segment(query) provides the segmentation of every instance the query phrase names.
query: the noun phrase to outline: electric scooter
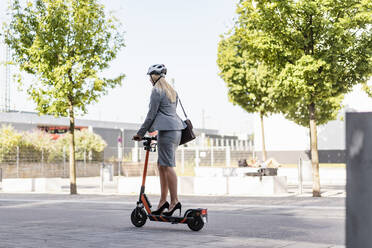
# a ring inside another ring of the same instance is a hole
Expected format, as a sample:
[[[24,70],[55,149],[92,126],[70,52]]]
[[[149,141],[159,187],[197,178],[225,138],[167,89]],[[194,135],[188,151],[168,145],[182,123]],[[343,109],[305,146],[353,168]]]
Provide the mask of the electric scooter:
[[[194,231],[198,231],[202,229],[204,225],[208,220],[207,209],[202,208],[192,209],[188,209],[184,214],[184,216],[173,216],[157,215],[153,215],[151,209],[152,206],[145,193],[145,185],[147,170],[149,155],[150,152],[155,152],[157,144],[151,141],[156,140],[156,137],[143,137],[144,142],[143,144],[146,151],[145,161],[143,175],[139,198],[136,208],[132,211],[131,216],[131,221],[134,226],[138,227],[142,227],[146,222],[147,218],[151,221],[168,222],[166,223],[176,224],[180,223],[187,224],[190,229]]]

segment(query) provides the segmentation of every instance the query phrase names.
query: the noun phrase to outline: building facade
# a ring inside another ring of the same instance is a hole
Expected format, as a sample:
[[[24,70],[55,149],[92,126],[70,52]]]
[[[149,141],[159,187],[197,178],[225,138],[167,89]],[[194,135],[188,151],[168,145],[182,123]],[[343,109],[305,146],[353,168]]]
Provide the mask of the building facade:
[[[93,120],[75,119],[75,125],[77,130],[88,129],[97,134],[100,135],[107,144],[107,146],[104,151],[104,157],[106,158],[122,156],[117,153],[122,148],[129,148],[142,146],[141,142],[134,142],[132,138],[140,127],[140,124],[136,123],[101,121]],[[4,124],[13,126],[16,130],[23,131],[31,131],[37,129],[50,133],[54,139],[58,139],[58,135],[68,132],[69,126],[69,119],[66,117],[61,117],[57,118],[49,115],[39,115],[33,112],[12,111],[8,112],[0,112],[0,125]],[[210,129],[198,129],[197,127],[194,131],[197,137],[194,141],[187,144],[186,146],[193,147],[220,147],[227,146],[232,147],[232,149],[239,147],[245,147],[245,149],[251,149],[252,142],[248,140],[239,140],[237,136],[227,136],[219,134],[218,130]]]

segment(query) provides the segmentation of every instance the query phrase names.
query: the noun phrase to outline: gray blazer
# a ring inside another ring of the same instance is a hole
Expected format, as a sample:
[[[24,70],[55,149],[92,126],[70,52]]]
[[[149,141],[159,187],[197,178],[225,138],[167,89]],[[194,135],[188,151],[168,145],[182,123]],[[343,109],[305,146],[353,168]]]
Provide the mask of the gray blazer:
[[[167,96],[165,92],[154,87],[151,94],[149,108],[146,118],[144,122],[137,133],[139,136],[143,137],[147,131],[152,132],[156,130],[180,130],[185,129],[186,125],[177,114],[176,110],[178,101],[178,96],[177,94],[176,102],[172,103]]]

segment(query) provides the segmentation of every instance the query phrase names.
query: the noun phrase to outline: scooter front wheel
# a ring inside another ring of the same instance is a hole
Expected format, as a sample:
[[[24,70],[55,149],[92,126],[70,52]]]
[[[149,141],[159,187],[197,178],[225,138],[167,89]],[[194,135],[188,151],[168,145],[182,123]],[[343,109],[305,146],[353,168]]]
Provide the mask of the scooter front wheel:
[[[147,217],[146,212],[141,208],[136,208],[132,211],[131,216],[131,221],[133,225],[137,227],[141,227],[146,223]]]

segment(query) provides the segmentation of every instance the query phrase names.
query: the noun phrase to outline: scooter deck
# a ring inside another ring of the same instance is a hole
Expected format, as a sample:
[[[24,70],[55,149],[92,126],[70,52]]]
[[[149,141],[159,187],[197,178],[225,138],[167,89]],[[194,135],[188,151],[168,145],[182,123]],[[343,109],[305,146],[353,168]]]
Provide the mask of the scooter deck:
[[[166,222],[174,223],[175,224],[180,223],[184,223],[186,224],[188,219],[192,219],[192,217],[184,217],[180,216],[180,217],[175,216],[171,216],[157,215],[150,215],[152,214],[148,215],[149,220],[153,221]]]
[[[194,213],[196,216],[200,216],[202,218],[203,222],[207,222],[207,209],[197,208],[199,209],[189,209],[185,212],[184,216],[174,216],[156,215],[148,214],[147,216],[151,221],[168,222],[172,223],[173,224],[184,223],[185,225],[188,221],[189,220],[193,220],[194,218],[194,216],[189,216],[191,217],[186,216],[190,213]]]

